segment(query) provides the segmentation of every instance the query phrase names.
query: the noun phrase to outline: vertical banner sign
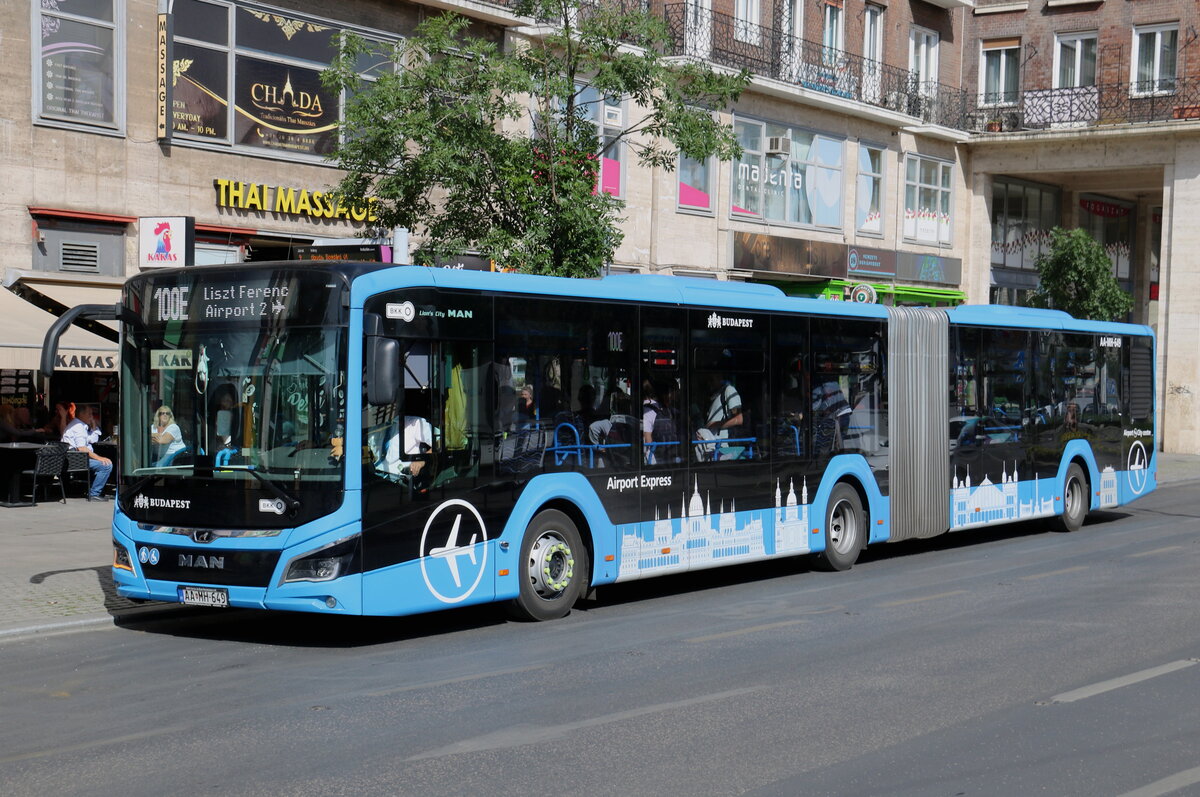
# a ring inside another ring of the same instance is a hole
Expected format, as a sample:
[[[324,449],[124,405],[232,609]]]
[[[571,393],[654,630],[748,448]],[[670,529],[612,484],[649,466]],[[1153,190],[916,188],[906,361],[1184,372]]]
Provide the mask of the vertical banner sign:
[[[170,141],[172,128],[171,119],[173,73],[172,42],[172,15],[164,13],[157,15],[157,136],[160,141]]]

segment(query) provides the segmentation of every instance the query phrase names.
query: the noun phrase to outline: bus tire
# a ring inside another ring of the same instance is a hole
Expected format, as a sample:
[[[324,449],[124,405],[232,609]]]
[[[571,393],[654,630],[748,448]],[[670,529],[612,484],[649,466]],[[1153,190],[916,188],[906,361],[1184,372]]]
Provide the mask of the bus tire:
[[[526,528],[522,541],[517,574],[520,580],[519,595],[510,603],[509,612],[513,617],[524,620],[543,621],[565,617],[579,597],[587,593],[590,569],[589,556],[580,534],[571,518],[559,510],[547,509],[537,514]]]
[[[865,543],[866,525],[861,499],[857,491],[849,484],[843,482],[835,485],[827,503],[825,525],[825,550],[817,553],[814,558],[817,568],[829,571],[844,571],[852,567]]]
[[[1083,469],[1076,463],[1071,463],[1067,470],[1064,482],[1063,497],[1063,513],[1055,520],[1060,531],[1071,532],[1078,530],[1082,526],[1089,509],[1089,487]]]

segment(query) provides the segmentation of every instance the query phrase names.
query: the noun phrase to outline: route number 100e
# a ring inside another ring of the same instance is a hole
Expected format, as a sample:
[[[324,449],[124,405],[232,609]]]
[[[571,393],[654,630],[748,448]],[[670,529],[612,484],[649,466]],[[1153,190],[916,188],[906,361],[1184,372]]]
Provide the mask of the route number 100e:
[[[156,321],[180,321],[188,319],[187,308],[187,296],[191,286],[180,286],[168,288],[155,288],[153,295],[154,303],[157,308]]]

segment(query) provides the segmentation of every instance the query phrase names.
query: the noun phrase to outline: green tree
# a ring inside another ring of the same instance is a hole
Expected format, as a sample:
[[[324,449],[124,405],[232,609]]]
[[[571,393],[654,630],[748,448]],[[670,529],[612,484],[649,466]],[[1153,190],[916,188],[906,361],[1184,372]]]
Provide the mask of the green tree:
[[[597,189],[601,156],[621,145],[644,165],[673,169],[679,150],[695,158],[735,159],[741,153],[731,128],[716,121],[713,112],[732,103],[749,82],[749,74],[718,74],[701,62],[666,59],[663,54],[667,33],[662,20],[609,3],[523,0],[513,10],[543,22],[541,35],[507,48],[472,31],[470,21],[450,13],[424,21],[411,37],[383,53],[378,45],[349,36],[340,56],[323,76],[327,87],[349,91],[340,145],[331,159],[347,173],[336,190],[346,201],[374,197],[381,227],[406,227],[422,242],[415,256],[422,263],[471,249],[519,271],[566,276],[596,276],[621,243],[621,202]],[[628,116],[616,127],[596,125],[605,99],[625,101]]]
[[[1065,230],[1056,226],[1051,232],[1052,239],[1050,249],[1038,258],[1039,286],[1029,298],[1030,306],[1063,310],[1078,318],[1108,321],[1123,319],[1132,308],[1132,297],[1120,287],[1113,273],[1112,262],[1102,246],[1082,229]]]

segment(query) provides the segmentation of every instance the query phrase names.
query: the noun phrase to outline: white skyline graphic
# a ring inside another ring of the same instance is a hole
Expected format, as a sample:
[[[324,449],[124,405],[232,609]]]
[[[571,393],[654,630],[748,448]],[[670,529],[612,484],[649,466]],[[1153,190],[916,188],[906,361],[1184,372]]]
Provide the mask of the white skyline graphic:
[[[1001,483],[997,485],[986,476],[977,486],[972,483],[969,466],[965,478],[960,479],[957,474],[952,478],[951,493],[951,529],[957,529],[1005,521],[1013,521],[1055,515],[1054,480],[1049,479],[1020,482],[1018,476],[1018,466],[1014,461],[1012,473],[1008,472],[1007,463],[1003,465]],[[1022,491],[1028,496],[1025,500],[1020,499]]]
[[[618,527],[621,538],[618,580],[644,577],[761,559],[773,554],[809,553],[809,513],[807,482],[803,481],[799,498],[791,480],[785,500],[781,482],[777,482],[774,508],[737,513],[735,503],[731,501],[727,512],[723,502],[714,513],[710,496],[702,496],[696,479],[690,496],[685,492],[680,495],[679,517],[672,517],[672,505],[666,505],[665,517],[661,517],[657,508],[655,520],[647,523],[624,524]],[[768,535],[773,545],[770,554],[767,549]]]

